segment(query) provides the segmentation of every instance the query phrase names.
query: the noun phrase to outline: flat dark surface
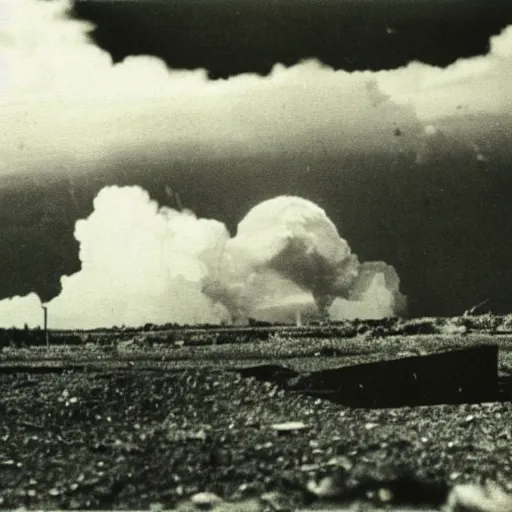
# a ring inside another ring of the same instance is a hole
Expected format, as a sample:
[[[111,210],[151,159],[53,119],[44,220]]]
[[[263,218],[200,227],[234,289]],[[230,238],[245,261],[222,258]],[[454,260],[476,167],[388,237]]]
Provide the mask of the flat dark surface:
[[[306,389],[314,392],[327,391],[331,392],[331,399],[343,404],[358,407],[392,407],[450,403],[471,403],[498,400],[498,346],[482,346],[461,350],[449,351],[421,356],[413,356],[380,362],[376,362],[316,372],[306,375],[295,384],[294,389]]]

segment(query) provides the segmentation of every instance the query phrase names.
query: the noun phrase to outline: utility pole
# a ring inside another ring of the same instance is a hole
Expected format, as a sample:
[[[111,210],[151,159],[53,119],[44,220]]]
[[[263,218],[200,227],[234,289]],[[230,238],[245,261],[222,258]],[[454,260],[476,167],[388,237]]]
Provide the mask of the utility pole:
[[[49,343],[48,324],[47,306],[42,306],[42,308],[44,312],[44,328],[46,343],[47,349],[49,349]]]

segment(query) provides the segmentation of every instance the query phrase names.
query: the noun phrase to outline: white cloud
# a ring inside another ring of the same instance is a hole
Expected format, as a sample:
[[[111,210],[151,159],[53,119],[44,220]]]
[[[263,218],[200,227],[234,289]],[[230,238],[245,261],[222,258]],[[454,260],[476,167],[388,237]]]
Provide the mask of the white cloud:
[[[322,209],[302,198],[279,197],[254,207],[240,223],[237,236],[231,239],[225,225],[214,220],[198,219],[190,212],[161,208],[139,187],[109,187],[102,190],[94,201],[94,210],[90,216],[75,223],[75,236],[80,245],[81,270],[73,275],[62,277],[62,293],[48,303],[51,326],[55,328],[83,328],[175,322],[182,324],[215,323],[240,320],[271,313],[274,319],[287,320],[291,309],[304,311],[318,310],[314,303],[325,297],[344,296],[348,298],[361,288],[352,302],[346,301],[345,310],[359,311],[359,317],[376,313],[385,316],[394,312],[398,280],[388,283],[384,278],[366,287],[362,281],[378,274],[380,268],[369,262],[361,266]],[[41,320],[41,305],[34,293],[27,296],[0,301],[0,326],[38,325]],[[284,268],[276,262],[283,254],[291,263]],[[388,297],[387,310],[381,307],[381,295]],[[335,314],[344,315],[344,309]]]
[[[95,163],[119,152],[158,151],[163,148],[175,154],[203,153],[209,155],[244,154],[290,150],[347,147],[363,149],[373,147],[389,148],[398,143],[392,135],[393,126],[416,124],[416,114],[423,120],[456,112],[457,105],[464,102],[475,112],[502,112],[512,101],[512,65],[509,58],[512,46],[512,27],[492,39],[490,55],[460,60],[445,69],[414,62],[398,70],[374,72],[353,72],[335,71],[312,60],[287,68],[277,64],[268,77],[246,74],[224,80],[210,81],[205,70],[186,71],[168,70],[161,60],[148,56],[130,57],[115,66],[109,55],[94,45],[88,38],[89,23],[69,19],[66,14],[66,3],[61,1],[45,2],[34,0],[0,0],[2,23],[0,27],[0,103],[3,129],[0,133],[2,156],[1,172],[39,171],[59,166],[94,168]]]
[[[3,128],[0,134],[0,145],[8,172],[51,168],[52,163],[78,164],[106,158],[119,151],[141,151],[150,147],[155,151],[163,147],[176,153],[203,151],[210,154],[266,152],[309,145],[316,148],[319,144],[357,146],[364,144],[383,144],[373,133],[387,124],[391,127],[398,115],[412,116],[397,111],[396,106],[385,101],[375,106],[367,90],[373,74],[336,72],[314,61],[305,62],[288,69],[276,64],[269,78],[248,74],[217,81],[208,80],[205,70],[186,71],[170,70],[157,58],[147,56],[131,57],[114,66],[109,55],[90,42],[87,35],[90,24],[66,18],[66,3],[31,0],[0,0],[2,6],[10,12],[9,21],[0,27],[0,60],[4,69],[0,98]]]
[[[473,113],[492,113],[496,114],[511,113],[512,101],[512,35],[512,26],[508,26],[499,35],[491,37],[488,55],[456,60],[458,61],[443,69],[418,62],[413,62],[397,70],[377,72],[377,80],[381,89],[397,103],[413,105],[420,119],[426,121],[449,115],[465,115],[468,110]],[[458,106],[464,105],[467,109],[458,113]]]
[[[61,279],[63,292],[47,304],[53,328],[79,328],[118,325],[143,325],[148,322],[163,323],[170,321],[186,323],[220,322],[230,316],[220,304],[215,304],[202,293],[202,280],[210,272],[209,267],[215,263],[229,235],[223,224],[213,220],[197,219],[193,214],[160,207],[139,187],[110,187],[101,191],[94,201],[94,212],[86,219],[76,221],[75,236],[80,244],[81,271]],[[0,325],[7,326],[25,324],[36,325],[41,317],[40,303],[32,293],[29,297],[0,300]]]

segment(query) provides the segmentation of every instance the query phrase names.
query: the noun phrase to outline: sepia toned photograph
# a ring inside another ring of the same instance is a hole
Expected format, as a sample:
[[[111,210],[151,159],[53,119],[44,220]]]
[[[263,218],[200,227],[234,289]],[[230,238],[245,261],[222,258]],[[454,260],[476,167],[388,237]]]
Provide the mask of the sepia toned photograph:
[[[0,510],[114,510],[247,512],[366,511],[512,512],[512,3],[508,0],[0,0]]]

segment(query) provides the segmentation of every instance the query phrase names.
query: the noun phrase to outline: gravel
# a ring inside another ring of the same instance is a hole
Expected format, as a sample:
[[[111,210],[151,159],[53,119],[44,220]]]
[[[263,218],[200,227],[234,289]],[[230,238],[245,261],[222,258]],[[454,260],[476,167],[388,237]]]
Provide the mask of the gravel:
[[[272,385],[223,371],[190,370],[162,373],[124,370],[105,372],[70,372],[59,374],[18,374],[0,375],[3,392],[0,401],[0,508],[89,509],[148,509],[157,505],[166,509],[178,507],[199,493],[212,493],[224,500],[253,500],[255,496],[274,494],[276,503],[280,495],[290,509],[308,504],[308,488],[318,489],[329,475],[336,474],[340,491],[367,492],[367,482],[384,482],[405,474],[422,480],[437,481],[451,486],[490,478],[510,491],[512,479],[511,403],[496,403],[375,410],[351,409],[310,397],[288,394]],[[308,428],[276,431],[272,425],[300,421]],[[377,487],[375,495],[393,503],[401,499],[398,491],[391,496]]]

